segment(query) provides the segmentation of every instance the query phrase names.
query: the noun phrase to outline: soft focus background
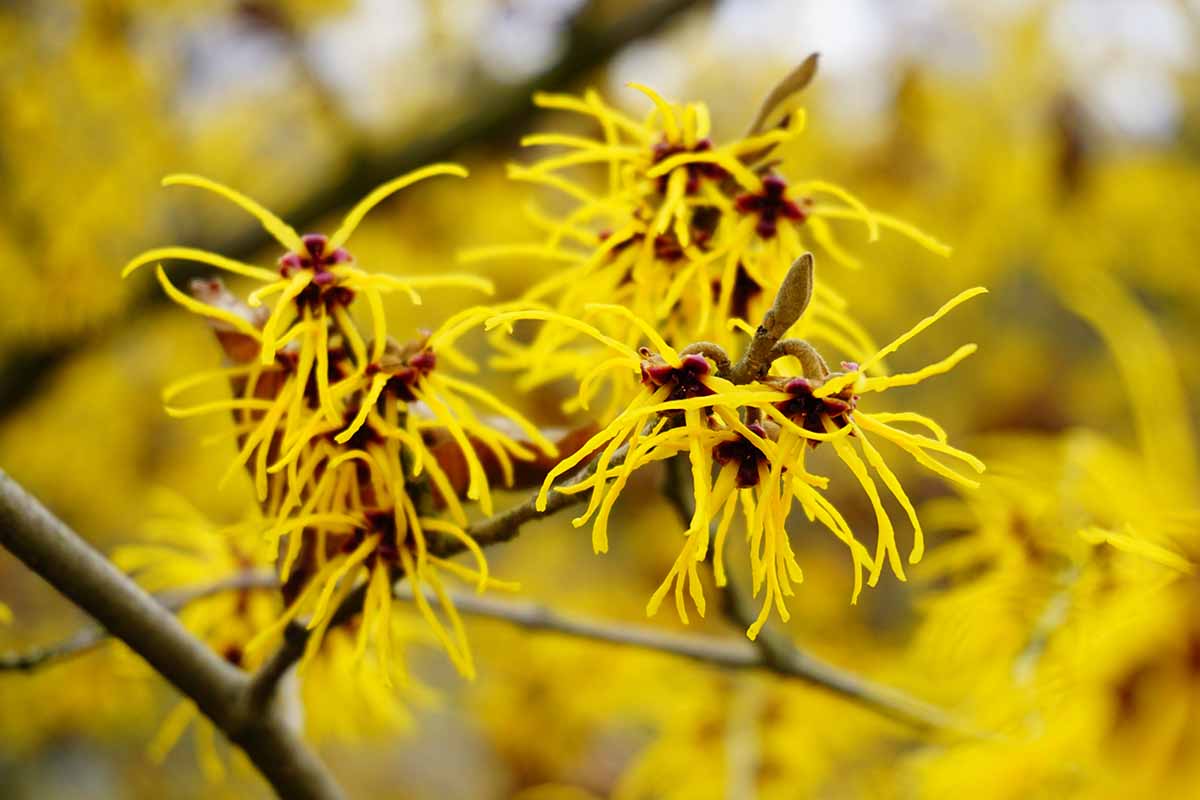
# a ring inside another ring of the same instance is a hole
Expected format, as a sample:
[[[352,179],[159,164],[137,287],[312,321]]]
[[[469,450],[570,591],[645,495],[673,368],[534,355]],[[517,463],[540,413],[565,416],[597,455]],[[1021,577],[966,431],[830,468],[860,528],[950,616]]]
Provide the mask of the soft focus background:
[[[147,269],[122,283],[119,268],[140,249],[179,241],[269,265],[278,255],[243,214],[197,192],[160,189],[163,174],[194,171],[238,187],[305,230],[325,230],[366,188],[415,166],[448,158],[468,165],[471,179],[420,184],[374,212],[356,236],[355,255],[368,268],[407,274],[459,269],[457,251],[530,236],[520,212],[530,190],[503,177],[521,134],[564,121],[534,111],[533,88],[596,89],[639,116],[646,104],[624,84],[643,81],[673,100],[707,100],[718,136],[742,131],[770,86],[811,51],[821,52],[821,73],[808,94],[809,133],[783,156],[796,173],[833,180],[955,246],[947,261],[894,237],[853,243],[862,271],[817,266],[878,340],[888,340],[960,290],[981,283],[992,290],[907,347],[904,366],[919,366],[973,340],[981,351],[951,375],[897,393],[990,463],[988,484],[965,502],[919,474],[910,488],[929,518],[931,552],[906,585],[887,577],[852,608],[845,556],[826,536],[793,537],[807,579],[792,602],[794,639],[817,654],[1012,734],[1003,744],[942,746],[821,692],[754,674],[725,675],[671,659],[471,622],[480,677],[466,684],[435,649],[408,652],[432,697],[399,698],[398,715],[365,701],[328,696],[309,727],[353,797],[936,797],[1106,796],[1105,771],[1186,798],[1183,764],[1200,760],[1195,715],[1157,725],[1152,703],[1200,709],[1200,634],[1192,651],[1170,623],[1200,627],[1200,602],[1154,611],[1161,638],[1113,639],[1100,599],[1088,625],[1071,583],[1093,562],[1079,528],[1118,530],[1169,516],[1175,542],[1196,543],[1195,418],[1200,407],[1200,224],[1200,3],[1183,0],[747,0],[646,2],[561,0],[9,1],[0,5],[0,261],[0,465],[104,551],[135,539],[154,497],[165,487],[217,520],[236,520],[251,500],[248,482],[214,491],[232,446],[212,420],[168,420],[158,399],[166,381],[213,365],[220,352],[204,324],[162,302]],[[30,675],[0,674],[0,797],[258,797],[266,790],[235,763],[223,783],[208,783],[186,739],[161,765],[145,749],[176,699],[134,659],[115,647]],[[678,548],[658,533],[676,524],[647,479],[618,508],[611,554],[598,558],[565,519],[540,524],[493,554],[495,569],[533,598],[576,611],[635,622]],[[16,619],[0,630],[2,651],[68,636],[84,618],[6,555],[0,555],[0,595]],[[413,331],[474,300],[433,291],[416,313],[401,300],[388,313]],[[542,275],[546,263],[492,262],[480,267],[509,299]],[[537,420],[560,423],[559,395],[519,399]],[[865,526],[871,511],[851,493],[838,504]],[[700,630],[735,635],[713,614]],[[512,398],[503,375],[492,386]]]

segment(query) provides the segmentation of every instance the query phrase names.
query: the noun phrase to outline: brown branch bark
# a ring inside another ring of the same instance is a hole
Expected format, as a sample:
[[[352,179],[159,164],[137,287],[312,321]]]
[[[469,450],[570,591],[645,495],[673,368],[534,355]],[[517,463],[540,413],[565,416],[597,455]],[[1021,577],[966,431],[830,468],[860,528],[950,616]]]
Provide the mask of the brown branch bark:
[[[670,632],[644,625],[606,622],[561,612],[537,603],[499,600],[474,594],[453,593],[453,602],[459,611],[470,615],[507,622],[528,630],[541,631],[589,639],[621,646],[637,647],[689,659],[705,665],[734,670],[756,669],[769,672],[784,678],[799,680],[842,696],[894,720],[918,729],[966,733],[965,729],[940,709],[821,661],[799,650],[786,639],[771,638],[771,645],[764,646],[766,630],[760,635],[758,646],[742,639]],[[397,587],[396,597],[410,600],[414,591],[408,586]],[[741,615],[746,609],[739,606],[737,621],[745,628]],[[756,617],[751,606],[749,622]]]
[[[714,667],[737,670],[755,669],[802,681],[850,699],[885,716],[921,730],[951,732],[977,736],[940,709],[826,663],[800,650],[783,632],[767,625],[755,644],[739,639],[675,633],[636,624],[608,622],[557,611],[539,603],[502,600],[458,591],[452,595],[455,606],[465,614],[503,621],[531,630],[566,635],[630,647],[638,647],[688,659]],[[301,656],[309,633],[303,625],[294,624],[286,630],[283,644],[248,682],[243,675],[239,706],[251,718],[270,712],[277,685]],[[537,512],[532,499],[471,528],[485,546],[511,540],[525,523],[562,510],[587,496],[554,493],[545,512]],[[271,588],[276,585],[273,576],[254,573],[154,599],[162,609],[179,608],[189,602],[221,592],[251,587]],[[726,615],[742,630],[756,618],[752,599],[735,579],[727,589]],[[676,460],[671,460],[664,493],[686,522],[690,520],[689,496],[678,473]],[[335,613],[335,624],[344,623],[360,611],[365,588],[360,587],[350,594]],[[71,652],[75,641],[86,636],[93,647],[109,635],[104,630],[86,630],[59,646],[46,650],[64,654]],[[400,599],[412,599],[413,587],[397,583],[394,594]],[[453,555],[464,549],[456,544],[440,548],[441,555]],[[591,473],[587,466],[568,482],[579,481]],[[44,659],[25,668],[32,668],[49,661]]]
[[[78,656],[90,651],[108,640],[111,634],[102,626],[89,626],[82,629],[64,641],[19,652],[0,654],[0,671],[30,671]],[[181,611],[193,602],[229,591],[274,588],[279,583],[271,573],[250,572],[206,585],[152,595],[163,608],[174,614]]]
[[[286,724],[274,704],[257,714],[245,701],[249,679],[190,634],[168,610],[96,551],[7,475],[0,471],[0,544],[142,657],[153,668],[196,704],[211,721],[239,746],[280,797],[308,800],[330,800],[344,796],[330,772]]]

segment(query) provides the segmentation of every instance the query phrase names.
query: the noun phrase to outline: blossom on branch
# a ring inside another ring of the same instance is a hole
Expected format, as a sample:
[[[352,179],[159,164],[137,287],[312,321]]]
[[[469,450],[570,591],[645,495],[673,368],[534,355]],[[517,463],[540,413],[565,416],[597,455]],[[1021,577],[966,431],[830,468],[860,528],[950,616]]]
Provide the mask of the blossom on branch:
[[[163,390],[168,413],[176,417],[232,412],[239,447],[224,480],[249,469],[264,516],[262,535],[276,559],[287,608],[246,643],[246,652],[256,653],[302,615],[311,631],[304,659],[306,665],[317,652],[341,602],[363,581],[365,596],[355,652],[359,659],[373,641],[381,660],[380,677],[389,678],[392,583],[401,576],[432,590],[449,620],[448,628],[420,591],[414,592],[415,605],[458,668],[468,676],[474,672],[462,625],[445,590],[445,575],[468,580],[479,588],[510,585],[491,578],[482,551],[467,532],[466,502],[475,502],[486,516],[493,513],[491,482],[514,483],[514,462],[552,458],[557,446],[513,408],[469,379],[477,366],[456,348],[457,339],[501,308],[468,308],[406,345],[389,338],[381,295],[398,289],[420,303],[419,288],[444,287],[491,291],[489,282],[472,276],[400,277],[360,270],[344,245],[368,210],[392,193],[422,178],[443,174],[465,176],[463,168],[446,164],[424,168],[379,187],[351,210],[333,236],[299,235],[263,207],[233,190],[195,176],[172,176],[166,183],[199,186],[223,195],[254,215],[286,249],[277,273],[201,251],[171,247],[148,251],[130,262],[124,274],[159,259],[182,257],[265,283],[241,301],[216,281],[194,282],[191,297],[172,286],[160,265],[158,277],[169,297],[211,321],[232,364],[180,380]],[[180,407],[174,403],[184,393],[212,383],[228,383],[234,391],[231,398]],[[450,551],[447,542],[474,554],[474,568],[438,555]],[[358,298],[365,298],[370,324],[362,331],[352,313]]]
[[[609,549],[608,524],[616,500],[638,468],[679,456],[688,458],[694,504],[680,554],[646,607],[652,616],[672,589],[678,616],[687,623],[686,594],[702,616],[706,606],[698,566],[711,557],[718,585],[725,585],[724,545],[738,509],[742,511],[754,595],[764,597],[761,613],[747,632],[754,639],[774,607],[785,622],[790,617],[785,601],[803,577],[786,528],[794,506],[844,543],[850,552],[854,574],[853,602],[861,591],[864,568],[873,587],[887,564],[901,581],[905,576],[892,522],[871,471],[904,509],[915,533],[909,561],[915,564],[924,552],[923,535],[915,509],[899,480],[868,436],[888,440],[942,478],[964,485],[977,485],[936,458],[946,455],[982,472],[983,463],[948,443],[945,432],[934,421],[913,412],[873,413],[858,408],[861,395],[916,383],[947,371],[975,350],[975,345],[964,345],[947,358],[911,373],[874,375],[881,360],[963,302],[985,290],[966,290],[859,365],[846,363],[841,372],[831,374],[824,358],[807,342],[789,339],[775,343],[766,374],[745,384],[732,383],[730,359],[713,343],[695,343],[677,351],[652,325],[621,305],[588,306],[591,316],[619,316],[639,330],[649,345],[634,350],[587,322],[549,310],[512,311],[496,315],[486,323],[489,328],[509,327],[517,320],[532,319],[583,333],[612,351],[619,372],[638,382],[631,399],[595,436],[548,473],[536,502],[545,509],[550,491],[591,494],[586,510],[572,521],[578,527],[592,522],[593,547],[598,554]],[[831,479],[808,471],[805,452],[826,442],[863,490],[874,509],[877,523],[876,552],[873,557],[826,494]],[[560,486],[555,483],[591,459],[593,474]],[[596,372],[609,366],[604,360],[580,377],[580,392],[585,395]],[[908,422],[929,430],[931,437],[896,426]],[[807,297],[801,297],[799,314],[807,305]]]

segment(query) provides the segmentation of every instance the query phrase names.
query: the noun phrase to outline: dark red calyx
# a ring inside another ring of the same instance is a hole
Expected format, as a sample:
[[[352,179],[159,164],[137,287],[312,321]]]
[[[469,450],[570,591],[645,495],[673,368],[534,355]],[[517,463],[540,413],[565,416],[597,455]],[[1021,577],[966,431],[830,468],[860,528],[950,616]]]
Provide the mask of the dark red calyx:
[[[655,258],[664,262],[674,262],[684,258],[684,250],[675,234],[671,232],[655,236],[654,245]]]
[[[353,257],[342,247],[327,252],[329,238],[321,234],[307,234],[301,237],[304,248],[302,252],[289,252],[279,259],[280,272],[285,277],[290,277],[299,269],[312,269],[319,274],[327,272],[330,267],[351,261]]]
[[[747,438],[740,434],[735,439],[718,443],[713,449],[713,459],[722,466],[735,462],[738,468],[735,484],[738,488],[747,488],[757,485],[759,481],[759,465],[767,461],[765,454]],[[761,425],[755,423],[747,426],[750,431],[761,437],[766,437],[765,431]]]
[[[757,193],[742,193],[735,198],[735,206],[739,212],[745,215],[754,214],[758,216],[756,231],[761,238],[770,239],[777,235],[779,220],[784,219],[802,223],[808,218],[811,200],[807,198],[798,203],[787,196],[787,182],[781,177],[773,173],[765,176],[762,180],[762,190]]]
[[[437,367],[437,357],[432,349],[419,345],[406,357],[402,357],[398,365],[386,367],[391,375],[385,386],[385,390],[393,396],[405,402],[414,402],[416,398],[415,390],[421,378],[430,374]],[[368,365],[369,374],[374,374],[382,369],[379,365]]]
[[[815,396],[814,392],[829,379],[819,380],[798,377],[787,382],[782,390],[790,394],[791,398],[776,404],[776,408],[798,425],[806,430],[818,433],[826,433],[824,418],[829,418],[838,429],[848,426],[859,397],[854,394],[852,386],[845,387],[839,392],[822,397]],[[835,377],[844,373],[835,373],[828,378]],[[815,446],[817,442],[813,440],[809,442]]]
[[[328,312],[337,306],[347,306],[353,301],[355,294],[352,290],[344,286],[337,285],[333,274],[328,272],[318,272],[311,283],[304,288],[296,298],[296,303],[299,308],[307,307],[315,311],[323,304]]]
[[[696,245],[702,247],[710,242],[720,222],[722,210],[714,206],[698,206],[693,212],[689,227],[691,236]]]
[[[394,512],[390,509],[377,509],[366,511],[366,529],[355,530],[355,534],[359,536],[359,542],[368,535],[379,535],[380,538],[367,562],[368,568],[373,568],[376,561],[381,560],[388,564],[394,564],[399,563],[399,544]]]
[[[679,366],[670,365],[658,355],[644,348],[641,351],[643,358],[641,365],[642,382],[652,390],[668,386],[672,388],[668,400],[676,400],[708,396],[716,393],[704,383],[702,379],[711,372],[711,366],[705,358],[698,354],[683,355]]]

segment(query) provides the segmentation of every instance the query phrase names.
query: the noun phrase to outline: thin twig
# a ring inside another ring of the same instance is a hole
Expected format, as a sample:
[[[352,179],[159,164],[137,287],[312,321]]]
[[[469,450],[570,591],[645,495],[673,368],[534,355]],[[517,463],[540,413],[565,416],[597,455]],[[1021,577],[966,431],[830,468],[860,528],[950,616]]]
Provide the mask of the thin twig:
[[[798,663],[788,659],[768,658],[761,649],[742,639],[695,634],[683,634],[634,623],[602,621],[559,611],[537,602],[504,600],[466,592],[450,592],[452,603],[458,611],[472,616],[506,622],[530,631],[552,633],[642,649],[689,659],[708,666],[739,670],[757,669],[831,688],[832,684],[853,689],[836,689],[842,694],[858,698],[869,684],[809,657]],[[262,687],[271,686],[290,669],[289,655],[303,653],[303,638],[290,634],[271,661],[256,673],[244,695],[252,706],[270,698]],[[192,599],[248,588],[276,588],[272,576],[240,576],[188,591]],[[913,720],[892,711],[900,698],[907,708],[918,702],[890,690],[882,690],[890,693],[886,714],[913,725]],[[413,587],[399,582],[394,589],[396,599],[412,600]],[[83,632],[102,641],[109,634],[89,630]],[[436,605],[437,597],[425,589],[428,600]],[[878,694],[883,687],[872,687],[869,691]],[[296,626],[296,632],[304,632],[303,626]]]
[[[452,594],[452,601],[458,611],[474,616],[507,622],[528,630],[562,634],[683,657],[710,666],[735,670],[758,669],[789,679],[795,679],[838,694],[894,720],[921,730],[963,730],[945,712],[894,689],[876,684],[812,657],[789,645],[788,649],[770,649],[743,639],[696,634],[682,634],[634,623],[600,621],[562,612],[536,602],[499,600],[493,597],[457,592]],[[412,586],[396,586],[396,596],[401,599],[413,599]],[[430,593],[431,602],[437,599]]]
[[[795,357],[800,361],[805,378],[814,378],[823,379],[828,377],[831,371],[826,361],[811,343],[801,339],[789,338],[777,342],[770,352],[768,364],[778,359],[787,356]]]
[[[308,627],[292,621],[284,628],[282,644],[250,677],[246,693],[246,702],[251,713],[269,708],[274,701],[280,685],[292,667],[302,658],[309,636]],[[357,608],[361,608],[365,593],[365,589],[359,596]],[[338,620],[339,625],[348,620]]]
[[[334,800],[343,796],[331,774],[289,727],[274,704],[262,713],[249,713],[244,699],[248,678],[188,632],[174,615],[78,536],[7,475],[0,470],[0,543],[31,569],[125,643],[186,696],[243,751],[280,797],[304,800]]]
[[[69,638],[57,643],[20,652],[0,654],[0,671],[30,671],[78,656],[90,651],[108,640],[112,635],[102,626],[89,626],[81,629]],[[254,589],[268,589],[277,587],[278,581],[270,572],[249,572],[204,585],[152,595],[163,608],[172,613],[177,613],[196,601],[227,592]]]
[[[501,600],[488,596],[464,592],[453,592],[450,596],[457,611],[474,616],[508,622],[527,630],[547,632],[594,640],[622,646],[637,647],[682,657],[714,666],[737,669],[755,668],[763,665],[760,656],[750,644],[726,637],[676,633],[640,624],[607,622],[561,612],[537,602]],[[414,595],[412,587],[406,584],[396,587],[395,594],[398,599],[411,600]],[[436,597],[426,590],[428,597],[436,601]]]
[[[770,627],[764,628],[755,644],[738,639],[674,633],[642,625],[599,621],[559,612],[538,603],[506,601],[467,593],[453,593],[453,603],[460,612],[509,622],[530,630],[552,632],[675,655],[713,666],[730,669],[760,669],[830,690],[893,719],[921,729],[962,731],[962,727],[939,709],[821,661],[796,648],[784,634]],[[271,716],[273,695],[279,682],[302,655],[309,633],[303,625],[295,624],[287,628],[282,647],[248,680],[179,628],[202,656],[196,657],[216,671],[228,686],[218,687],[220,712],[227,715],[230,692],[238,698],[232,705],[251,719]],[[125,584],[144,596],[138,603],[149,604],[160,618],[170,619],[174,628],[179,624],[166,611],[224,591],[274,587],[274,577],[253,572],[158,598],[148,596],[80,541],[79,546]],[[471,528],[490,545],[513,538],[525,522],[565,509],[584,495],[555,493],[545,512],[537,512],[533,499]],[[753,602],[734,580],[727,589],[731,601],[726,612],[743,629],[755,617]],[[334,624],[341,624],[359,613],[365,589],[361,586],[352,591],[334,614]],[[46,649],[56,654],[38,663],[81,650],[74,643],[86,638],[92,647],[108,634],[87,629],[58,647]],[[684,519],[690,518],[687,494],[681,489],[666,494]],[[399,599],[412,599],[413,587],[399,583],[394,590]],[[5,506],[15,484],[0,473]],[[0,521],[11,531],[17,527],[8,521],[7,508],[0,508]],[[567,482],[575,483],[591,474],[587,466]],[[118,626],[111,631],[140,653]],[[463,548],[447,545],[441,552],[450,556]],[[166,666],[159,670],[175,683]],[[681,487],[682,482],[676,478],[667,482]]]
[[[835,693],[884,716],[926,732],[943,732],[975,738],[980,735],[942,709],[913,697],[897,689],[880,684],[817,659],[797,646],[783,630],[768,623],[759,633],[754,643],[764,667],[776,673],[793,676]],[[747,628],[758,617],[752,599],[733,569],[727,566],[726,602],[724,609],[730,620],[741,629]]]
[[[508,541],[515,537],[526,522],[546,517],[582,501],[586,495],[555,492],[550,495],[545,511],[536,510],[536,494],[522,503],[470,527],[468,533],[483,547]],[[309,634],[306,625],[293,623],[285,628],[282,646],[252,675],[246,694],[246,701],[253,708],[265,708],[270,704],[277,686],[293,665],[302,657]],[[64,642],[28,651],[0,656],[0,670],[30,670],[86,652],[107,640],[111,634],[101,626],[82,629]],[[207,585],[158,595],[154,598],[168,611],[177,612],[194,601],[228,591],[256,588],[278,588],[278,579],[270,573],[253,572],[233,577]],[[350,592],[335,611],[330,625],[343,625],[358,614],[365,596],[365,586],[359,586]],[[442,539],[430,544],[430,552],[441,557],[450,557],[464,551],[465,547],[457,539]],[[594,465],[590,463],[561,485],[566,486],[585,479],[594,472]],[[628,448],[619,448],[610,463],[617,467],[623,460]]]

